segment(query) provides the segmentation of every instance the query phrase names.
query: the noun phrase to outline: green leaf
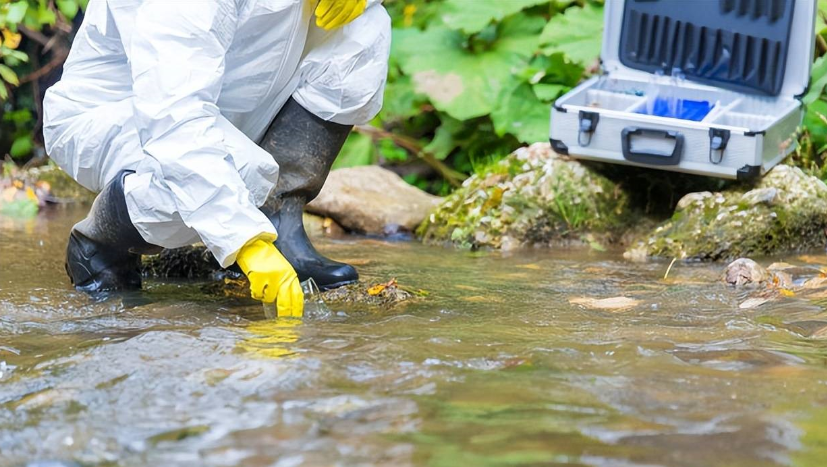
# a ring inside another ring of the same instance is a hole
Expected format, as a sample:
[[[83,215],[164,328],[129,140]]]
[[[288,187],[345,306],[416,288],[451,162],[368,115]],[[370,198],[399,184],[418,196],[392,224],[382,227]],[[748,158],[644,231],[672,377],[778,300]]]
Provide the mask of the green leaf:
[[[825,28],[827,28],[827,24],[824,20],[824,14],[827,13],[827,0],[818,0],[817,4],[818,6],[818,10],[816,16],[816,25],[815,29],[816,33],[823,33]]]
[[[5,60],[8,65],[12,65],[10,58],[18,62],[28,62],[28,56],[23,52],[16,50],[10,49],[6,47],[0,47],[0,55],[4,57]]]
[[[6,11],[6,22],[9,24],[16,25],[22,22],[27,12],[29,4],[25,1],[18,1],[8,4]]]
[[[497,107],[491,116],[495,126],[496,133],[500,136],[509,133],[515,136],[521,143],[533,143],[548,140],[550,123],[550,106],[539,100],[529,84],[523,83],[513,90],[505,90]]]
[[[499,21],[506,17],[519,12],[526,8],[541,4],[548,3],[548,0],[496,0],[492,1],[466,0],[448,0],[444,3],[442,19],[447,26],[452,29],[458,29],[468,34],[474,34],[479,32],[494,21]]]
[[[37,20],[40,25],[53,25],[57,22],[57,17],[54,11],[46,5],[42,5],[38,10]]]
[[[822,56],[815,61],[811,70],[811,82],[810,87],[806,95],[802,98],[802,102],[806,105],[812,104],[814,102],[821,96],[827,84],[827,56]]]
[[[382,120],[407,119],[421,114],[420,105],[428,101],[426,97],[415,92],[409,76],[400,76],[394,79],[389,79],[385,89],[384,100],[384,104],[380,114]]]
[[[9,67],[5,65],[0,64],[0,78],[1,78],[8,83],[14,86],[19,86],[19,80],[17,74]]]
[[[459,146],[459,141],[454,137],[463,129],[462,122],[445,115],[442,120],[442,124],[437,128],[433,140],[423,149],[427,152],[431,154],[436,158],[440,160],[445,160],[450,153]]]
[[[372,139],[368,136],[355,132],[350,134],[342,150],[333,165],[333,169],[370,165],[374,163],[374,148]]]
[[[554,100],[562,94],[570,89],[568,86],[559,84],[553,84],[537,83],[533,88],[534,93],[538,99],[545,102],[549,102]]]
[[[8,97],[8,91],[6,86],[4,82],[0,82],[0,100],[6,100]]]
[[[27,123],[32,121],[33,117],[30,110],[25,108],[17,110],[7,111],[3,116],[1,120],[14,123],[17,126],[21,126]]]
[[[76,16],[79,10],[79,6],[77,0],[57,0],[56,4],[61,13],[68,19],[71,20]]]
[[[490,114],[503,88],[510,86],[517,80],[511,72],[524,66],[537,49],[537,34],[542,26],[542,18],[522,17],[518,15],[502,23],[501,39],[497,40],[486,50],[474,53],[465,48],[465,35],[442,26],[434,26],[425,31],[406,29],[394,31],[393,54],[397,57],[404,72],[411,77],[415,91],[427,95],[436,108],[459,120],[465,120]]]
[[[814,146],[819,147],[827,144],[827,102],[819,99],[808,105],[804,120],[804,124],[808,130]]]
[[[15,139],[9,151],[12,158],[21,158],[29,155],[34,147],[32,137],[29,133]]]
[[[582,8],[575,6],[567,9],[564,13],[553,16],[546,26],[541,36],[540,41],[546,54],[550,55],[554,53],[562,52],[572,61],[583,66],[589,66],[600,54],[603,29],[603,9],[588,3]]]

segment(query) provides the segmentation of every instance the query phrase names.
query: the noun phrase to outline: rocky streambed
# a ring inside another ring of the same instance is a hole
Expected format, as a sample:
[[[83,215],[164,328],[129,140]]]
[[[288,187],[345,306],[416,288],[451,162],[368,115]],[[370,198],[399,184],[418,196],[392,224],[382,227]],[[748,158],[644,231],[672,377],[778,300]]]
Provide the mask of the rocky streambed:
[[[352,233],[370,237],[400,239],[418,238],[428,244],[449,245],[462,249],[488,249],[510,251],[537,247],[602,249],[624,249],[626,260],[730,261],[742,257],[759,257],[823,249],[827,243],[827,184],[796,167],[780,165],[753,184],[720,182],[700,177],[584,163],[554,152],[548,144],[540,143],[521,149],[467,179],[460,188],[446,198],[434,197],[405,183],[398,175],[377,166],[335,170],[317,200],[308,206],[305,223],[311,237],[337,239]],[[45,202],[90,201],[89,193],[78,187],[56,167],[47,166],[6,176],[5,205],[27,203],[25,212]],[[145,258],[144,272],[149,277],[223,280],[225,275],[203,246],[193,246]],[[364,294],[370,288],[392,280],[388,277],[352,290],[353,295],[336,299],[378,303],[377,297]],[[382,303],[394,304],[416,295],[403,293]],[[666,185],[674,202],[661,195]]]

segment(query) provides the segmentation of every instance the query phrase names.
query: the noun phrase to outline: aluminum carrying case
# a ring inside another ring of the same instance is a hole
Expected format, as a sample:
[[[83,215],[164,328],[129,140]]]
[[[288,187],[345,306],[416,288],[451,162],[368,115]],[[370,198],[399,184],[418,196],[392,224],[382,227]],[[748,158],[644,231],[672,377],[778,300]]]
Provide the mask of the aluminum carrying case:
[[[551,144],[557,152],[579,158],[735,179],[746,179],[762,175],[786,157],[796,146],[795,134],[802,121],[804,110],[800,99],[807,90],[813,58],[816,0],[606,0],[602,52],[602,74],[585,82],[558,99],[551,110]]]

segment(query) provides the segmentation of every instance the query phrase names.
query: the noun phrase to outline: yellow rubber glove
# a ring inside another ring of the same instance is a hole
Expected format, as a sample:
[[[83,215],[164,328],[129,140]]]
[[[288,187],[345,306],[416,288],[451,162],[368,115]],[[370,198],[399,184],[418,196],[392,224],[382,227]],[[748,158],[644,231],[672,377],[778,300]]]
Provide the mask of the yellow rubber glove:
[[[262,240],[255,240],[250,242],[241,249],[237,256],[237,263],[248,278],[251,286],[251,293],[253,298],[268,303],[276,303],[278,317],[303,317],[304,295],[297,274],[290,264],[272,243]]]
[[[320,0],[315,12],[317,26],[326,30],[332,30],[343,26],[349,23],[365,12],[367,4],[367,0]]]

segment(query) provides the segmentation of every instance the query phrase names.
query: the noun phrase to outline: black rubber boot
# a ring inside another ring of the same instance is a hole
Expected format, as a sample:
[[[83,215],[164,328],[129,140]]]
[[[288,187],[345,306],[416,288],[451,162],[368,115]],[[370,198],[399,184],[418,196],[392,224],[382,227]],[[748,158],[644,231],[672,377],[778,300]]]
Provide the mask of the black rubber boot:
[[[277,247],[295,269],[302,282],[312,277],[321,290],[328,290],[358,281],[359,275],[353,266],[331,260],[318,253],[311,243],[304,228],[302,217],[304,206],[318,195],[352,127],[325,121],[306,110],[291,98],[277,115],[261,142],[261,146],[271,154],[280,167],[278,183],[272,195],[262,210],[270,219],[278,233]]]
[[[142,254],[157,254],[161,249],[145,242],[130,220],[127,209],[124,193],[123,179],[131,172],[123,171],[109,183],[96,198],[87,217],[73,227],[70,235],[65,266],[72,283],[78,290],[89,293],[141,289],[140,259]]]

